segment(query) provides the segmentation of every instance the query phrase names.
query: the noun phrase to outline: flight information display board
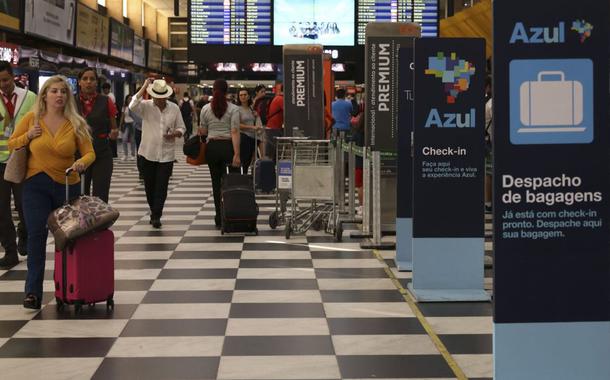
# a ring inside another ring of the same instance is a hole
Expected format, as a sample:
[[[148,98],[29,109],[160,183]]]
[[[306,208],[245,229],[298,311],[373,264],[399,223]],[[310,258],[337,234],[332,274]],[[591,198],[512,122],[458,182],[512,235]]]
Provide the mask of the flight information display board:
[[[438,34],[438,0],[359,0],[357,10],[357,41],[359,45],[363,45],[365,41],[365,31],[366,25],[370,22],[416,22],[422,26],[422,37],[436,37]]]
[[[438,25],[439,11],[438,0],[412,0],[411,7],[407,9],[407,18],[420,25],[421,27],[421,37],[438,37]]]
[[[189,4],[190,32],[190,43],[194,45],[271,45],[271,28],[272,0],[190,0]]]

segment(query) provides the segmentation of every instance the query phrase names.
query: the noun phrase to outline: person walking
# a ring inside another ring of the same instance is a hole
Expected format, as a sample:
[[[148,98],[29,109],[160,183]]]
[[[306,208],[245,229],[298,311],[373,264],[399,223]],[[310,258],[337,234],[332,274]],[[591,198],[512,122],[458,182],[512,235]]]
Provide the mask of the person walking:
[[[195,106],[193,101],[190,97],[188,92],[184,92],[183,97],[179,102],[178,106],[179,105],[181,113],[186,129],[185,137],[185,141],[192,135],[193,127],[193,121],[195,117]]]
[[[121,120],[120,121],[119,128],[121,132],[121,139],[123,150],[124,155],[123,160],[128,160],[130,156],[129,153],[129,148],[131,148],[131,157],[135,159],[136,155],[136,144],[135,137],[134,120],[130,113],[129,107],[128,106],[131,100],[132,96],[130,93],[125,98],[124,104],[122,110]]]
[[[240,114],[239,107],[227,101],[228,83],[223,79],[217,79],[213,85],[213,93],[212,102],[208,104],[202,109],[200,117],[200,127],[198,131],[199,136],[207,135],[207,146],[206,157],[212,181],[215,210],[215,227],[220,229],[221,223],[221,181],[228,165],[239,167],[241,163],[240,156]]]
[[[89,67],[82,70],[78,75],[79,91],[79,96],[76,103],[80,114],[84,117],[91,129],[92,140],[96,156],[96,160],[87,170],[85,174],[85,194],[96,196],[108,204],[110,187],[113,170],[113,153],[110,144],[110,139],[118,135],[116,120],[117,109],[113,101],[107,96],[97,92],[98,77],[95,69]]]
[[[256,114],[252,108],[252,102],[248,90],[244,88],[239,90],[238,95],[238,102],[240,118],[240,156],[241,166],[246,174],[254,157],[255,149],[256,134],[259,133],[260,128],[256,126]]]
[[[351,126],[351,119],[352,115],[353,107],[351,102],[345,99],[346,92],[344,88],[339,88],[336,92],[336,100],[332,104],[332,116],[335,121],[335,123],[332,128],[338,132],[342,132],[349,133]]]
[[[151,85],[151,79],[147,79],[139,91],[132,99],[128,108],[142,118],[142,140],[138,153],[142,158],[142,167],[146,196],[150,211],[150,222],[155,229],[162,226],[161,219],[167,195],[168,186],[175,158],[175,139],[181,137],[185,132],[185,127],[179,107],[174,103],[167,101],[174,90],[162,79],[154,80]],[[153,100],[143,100],[144,91],[148,93]]]
[[[281,84],[276,85],[276,94],[271,101],[268,108],[266,130],[266,144],[265,151],[269,157],[271,157],[274,162],[276,159],[276,146],[275,148],[276,138],[282,136],[284,132],[283,126],[284,122],[284,107],[283,84]]]
[[[13,71],[10,62],[0,61],[0,242],[5,251],[4,256],[0,261],[0,268],[11,268],[19,262],[17,251],[22,255],[27,255],[27,232],[23,213],[21,184],[12,183],[4,180],[4,173],[9,156],[8,141],[15,127],[31,109],[35,103],[36,95],[32,92],[15,86]],[[16,233],[11,210],[11,196],[12,194],[19,217],[19,221]]]
[[[48,235],[47,220],[50,213],[65,203],[65,172],[69,167],[75,171],[68,178],[70,196],[78,196],[80,175],[96,158],[87,122],[79,115],[68,81],[65,77],[57,75],[48,79],[42,87],[36,101],[33,111],[23,117],[8,142],[9,148],[12,150],[28,146],[28,157],[26,178],[23,184],[24,215],[28,231],[27,277],[25,287],[26,296],[23,302],[25,308],[40,309],[43,293],[46,253],[46,244]],[[75,156],[78,151],[81,157],[75,161]]]

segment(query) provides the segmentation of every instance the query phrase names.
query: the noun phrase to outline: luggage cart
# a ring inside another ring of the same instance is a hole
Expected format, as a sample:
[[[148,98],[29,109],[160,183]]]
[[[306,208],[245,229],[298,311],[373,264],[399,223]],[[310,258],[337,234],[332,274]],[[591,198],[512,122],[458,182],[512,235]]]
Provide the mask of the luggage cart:
[[[292,189],[292,141],[301,140],[306,140],[306,137],[275,137],[276,159],[276,182],[275,205],[275,210],[269,215],[269,226],[274,229],[286,223],[287,205]]]
[[[285,235],[288,240],[293,233],[303,233],[313,226],[314,229],[323,229],[327,232],[333,234],[336,220],[335,205],[335,169],[334,165],[335,157],[334,148],[332,142],[328,140],[293,140],[291,156],[292,170],[291,203],[290,213],[286,218]]]

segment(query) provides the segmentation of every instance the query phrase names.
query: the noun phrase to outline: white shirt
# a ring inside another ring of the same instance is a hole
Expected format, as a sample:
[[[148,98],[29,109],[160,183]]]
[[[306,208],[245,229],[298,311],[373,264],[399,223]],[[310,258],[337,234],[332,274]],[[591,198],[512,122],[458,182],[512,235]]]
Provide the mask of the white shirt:
[[[175,158],[175,142],[167,140],[163,137],[170,131],[180,131],[183,135],[186,130],[179,107],[175,104],[169,101],[166,102],[166,106],[163,111],[153,104],[153,100],[142,100],[142,96],[134,96],[128,107],[142,118],[142,138],[138,153],[149,161],[160,162],[172,162]]]

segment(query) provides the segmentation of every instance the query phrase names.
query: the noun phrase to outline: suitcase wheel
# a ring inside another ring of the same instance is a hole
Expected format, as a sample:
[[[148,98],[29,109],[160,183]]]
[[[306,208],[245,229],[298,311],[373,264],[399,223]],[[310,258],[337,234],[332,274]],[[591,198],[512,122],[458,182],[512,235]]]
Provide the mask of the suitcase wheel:
[[[276,229],[278,225],[279,220],[277,211],[274,211],[270,214],[269,219],[269,225],[271,229]]]
[[[74,304],[74,310],[76,315],[80,314],[82,312],[82,308],[83,304],[80,302]]]
[[[112,298],[108,298],[106,302],[106,306],[108,311],[113,310],[114,310],[114,302]]]
[[[90,308],[94,308],[95,307],[95,303],[89,303],[88,306]]]
[[[64,308],[64,304],[63,300],[58,297],[56,297],[56,308],[58,311],[62,311]]]

